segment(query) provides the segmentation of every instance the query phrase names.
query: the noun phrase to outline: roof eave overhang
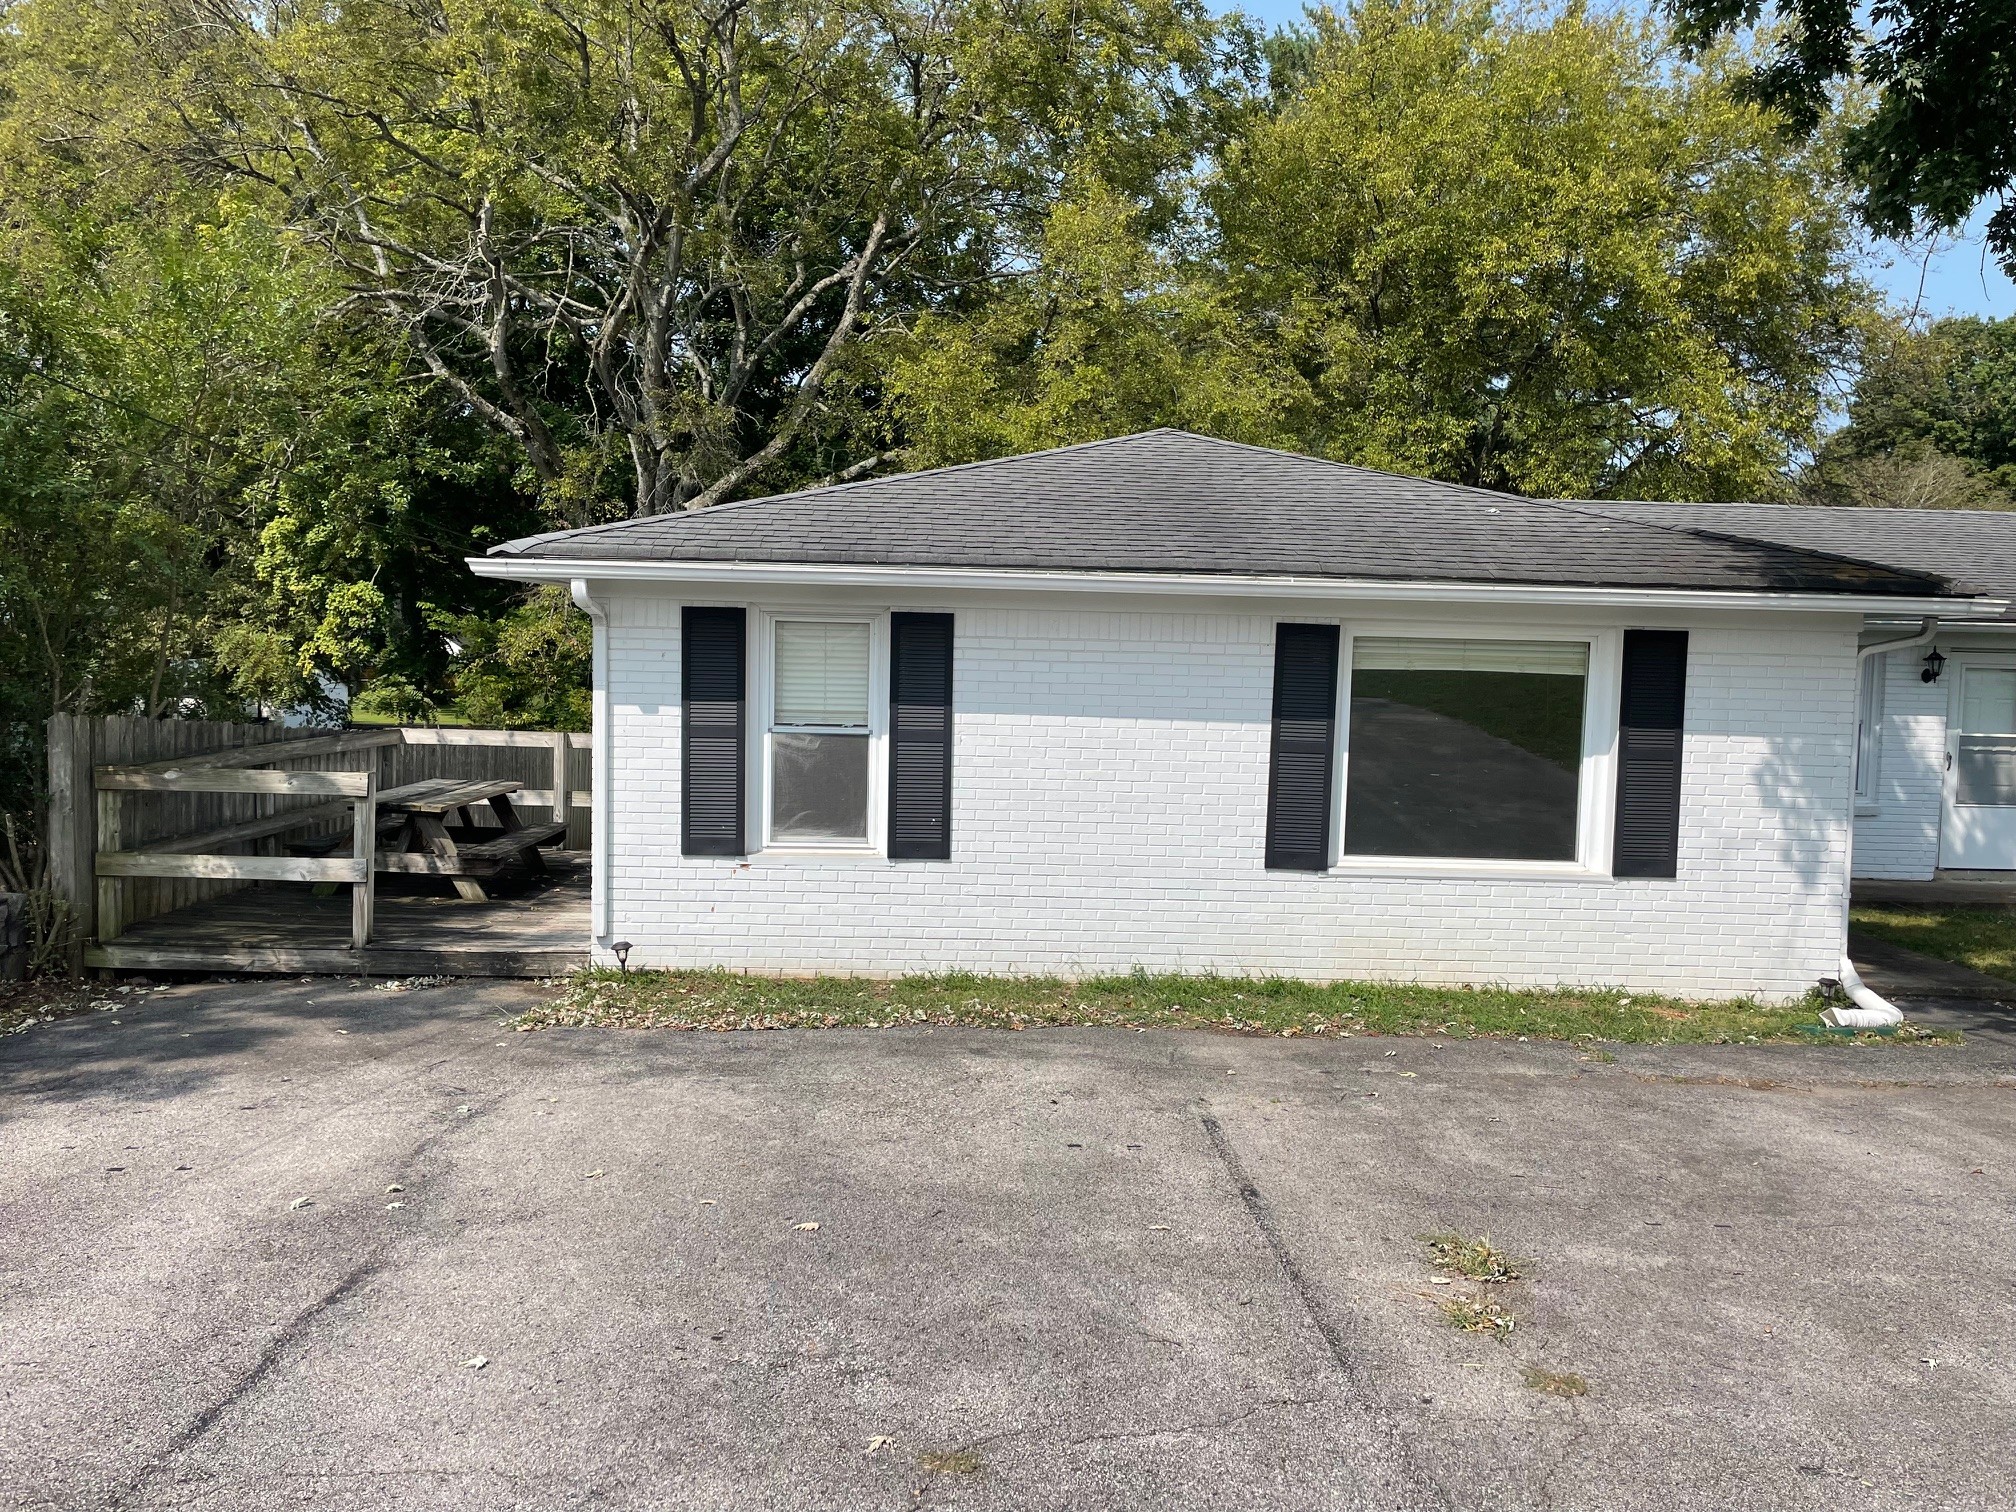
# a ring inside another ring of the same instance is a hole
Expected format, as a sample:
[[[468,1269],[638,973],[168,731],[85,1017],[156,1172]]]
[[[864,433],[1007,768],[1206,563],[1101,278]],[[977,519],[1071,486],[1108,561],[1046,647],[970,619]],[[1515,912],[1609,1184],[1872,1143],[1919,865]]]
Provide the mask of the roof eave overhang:
[[[509,556],[467,558],[471,570],[482,577],[538,582],[588,581],[752,588],[770,586],[931,589],[1303,599],[1336,598],[1384,602],[1456,602],[1556,606],[1628,606],[1682,610],[1743,609],[1993,620],[2010,607],[2003,599],[1761,590],[1719,590],[1210,574],[1036,570],[879,565],[575,559]]]

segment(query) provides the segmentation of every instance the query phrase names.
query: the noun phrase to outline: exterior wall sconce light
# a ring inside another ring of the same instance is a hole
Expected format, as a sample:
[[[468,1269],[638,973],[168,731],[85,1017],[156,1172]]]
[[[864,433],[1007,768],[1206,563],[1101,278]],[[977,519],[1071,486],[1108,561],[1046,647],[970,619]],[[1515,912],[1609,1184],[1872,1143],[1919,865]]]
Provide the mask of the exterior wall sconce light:
[[[1935,647],[1923,658],[1924,669],[1921,673],[1921,680],[1927,684],[1938,683],[1946,659]]]

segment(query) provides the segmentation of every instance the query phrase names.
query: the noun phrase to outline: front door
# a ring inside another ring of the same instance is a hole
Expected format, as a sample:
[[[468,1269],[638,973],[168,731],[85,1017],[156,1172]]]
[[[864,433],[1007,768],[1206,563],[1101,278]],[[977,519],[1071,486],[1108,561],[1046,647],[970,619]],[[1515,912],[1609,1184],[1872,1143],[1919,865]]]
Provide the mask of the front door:
[[[1939,863],[1943,869],[2016,869],[2016,658],[1956,657],[1957,671],[1950,693],[1943,824]]]

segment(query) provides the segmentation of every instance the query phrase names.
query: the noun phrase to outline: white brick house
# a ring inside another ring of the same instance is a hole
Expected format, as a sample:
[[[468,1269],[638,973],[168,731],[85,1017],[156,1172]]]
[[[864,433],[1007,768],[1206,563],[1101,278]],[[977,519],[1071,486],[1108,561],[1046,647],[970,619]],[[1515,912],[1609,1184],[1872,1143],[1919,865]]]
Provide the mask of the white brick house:
[[[1768,542],[1405,479],[1165,431],[1141,437],[515,542],[472,565],[488,575],[568,582],[596,622],[595,950],[628,940],[632,964],[880,974],[952,970],[1073,975],[1143,969],[1457,982],[1613,984],[1689,994],[1794,997],[1839,969],[1855,799],[1859,644],[1873,622],[1976,622],[2005,608],[1933,574]],[[1915,781],[1906,690],[1887,709],[1900,743],[1885,780]],[[1864,842],[1916,864],[1905,825]]]
[[[1861,637],[1865,645],[1906,635],[1915,624],[1926,628],[1921,643],[1863,659],[1856,736],[1852,870],[1855,878],[1876,881],[1923,881],[1944,878],[2016,878],[2016,615],[2006,608],[1993,620],[1948,613],[1929,626],[1890,614],[1872,615]],[[1727,504],[1606,504],[1599,507],[1616,518],[1724,532],[1936,574],[2005,601],[2016,598],[2016,513],[1824,508]]]

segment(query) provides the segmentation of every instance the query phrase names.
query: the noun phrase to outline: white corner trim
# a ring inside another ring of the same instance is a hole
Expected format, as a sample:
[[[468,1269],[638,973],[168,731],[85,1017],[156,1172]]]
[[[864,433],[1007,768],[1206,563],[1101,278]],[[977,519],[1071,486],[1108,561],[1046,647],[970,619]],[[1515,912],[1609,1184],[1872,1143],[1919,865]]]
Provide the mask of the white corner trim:
[[[592,722],[591,745],[591,933],[597,945],[606,948],[613,937],[609,863],[612,803],[610,790],[614,769],[611,751],[612,734],[609,697],[609,649],[607,616],[604,607],[592,598],[588,581],[580,578],[569,579],[571,599],[591,619],[591,696]]]
[[[1024,570],[834,564],[536,559],[487,556],[464,559],[472,572],[482,577],[541,582],[660,583],[764,588],[781,585],[886,588],[1125,593],[1218,597],[1335,598],[1377,602],[1459,602],[1693,610],[1736,609],[1913,616],[1936,615],[1949,620],[1998,619],[2011,605],[2003,599],[1908,598],[1870,595],[1388,580],[1219,574]]]

